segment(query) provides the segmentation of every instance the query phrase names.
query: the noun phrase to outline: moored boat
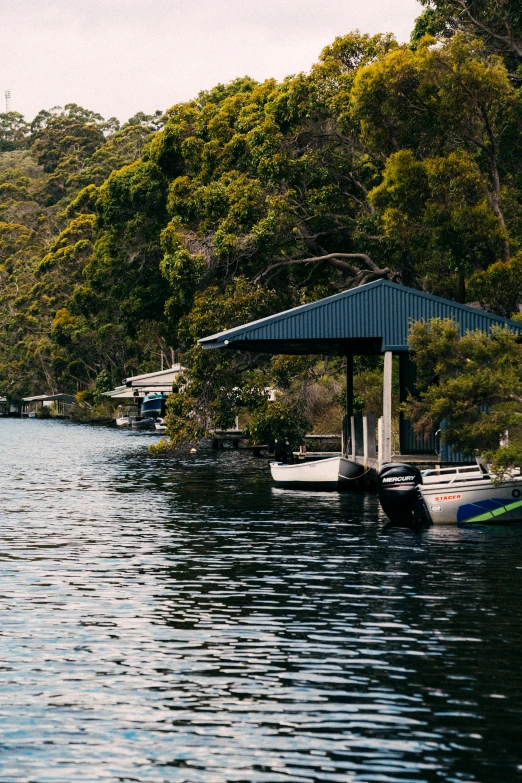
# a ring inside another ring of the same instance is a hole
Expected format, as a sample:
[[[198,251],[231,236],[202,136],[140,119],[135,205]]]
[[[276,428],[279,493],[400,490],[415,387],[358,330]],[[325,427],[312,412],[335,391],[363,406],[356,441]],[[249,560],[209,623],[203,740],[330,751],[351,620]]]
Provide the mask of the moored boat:
[[[131,422],[131,427],[135,430],[145,430],[158,429],[155,424],[159,421],[163,421],[161,417],[165,415],[165,406],[167,395],[163,393],[149,393],[144,397],[140,407],[140,416]]]
[[[364,474],[364,467],[341,456],[337,455],[329,458],[306,461],[291,465],[278,462],[270,463],[271,474],[276,486],[292,489],[311,489],[323,491],[335,491],[341,489],[355,488],[355,480]]]
[[[156,419],[165,415],[165,406],[167,395],[162,393],[148,393],[144,397],[140,407],[140,413],[143,418],[151,417],[151,418]]]
[[[121,427],[124,426],[131,426],[133,421],[137,420],[138,414],[138,406],[119,406],[118,411],[118,415],[115,420],[116,425]]]
[[[387,463],[380,471],[378,484],[380,504],[390,520],[397,523],[425,520],[435,525],[468,524],[505,524],[522,521],[522,477],[519,471],[508,473],[500,481],[482,465],[444,469],[437,472],[428,472],[425,476],[414,466],[401,463]]]

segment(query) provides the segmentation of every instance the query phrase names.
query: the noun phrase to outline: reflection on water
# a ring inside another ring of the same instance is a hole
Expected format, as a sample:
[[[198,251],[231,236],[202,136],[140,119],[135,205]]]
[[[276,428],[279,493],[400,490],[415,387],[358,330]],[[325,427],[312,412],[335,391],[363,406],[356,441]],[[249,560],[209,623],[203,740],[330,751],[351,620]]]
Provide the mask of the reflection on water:
[[[522,776],[522,692],[521,529],[430,529],[420,532],[385,529],[375,496],[288,492],[271,489],[266,462],[232,452],[196,454],[179,461],[148,457],[149,436],[58,422],[0,420],[0,508],[1,540],[0,781],[44,783],[107,781],[243,782],[356,781],[387,783],[444,781],[508,783]]]

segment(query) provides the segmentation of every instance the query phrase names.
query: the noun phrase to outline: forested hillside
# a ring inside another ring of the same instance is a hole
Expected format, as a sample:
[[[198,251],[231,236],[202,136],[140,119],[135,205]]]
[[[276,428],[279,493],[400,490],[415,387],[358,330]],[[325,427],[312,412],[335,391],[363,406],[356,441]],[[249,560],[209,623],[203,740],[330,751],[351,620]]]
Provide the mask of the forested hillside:
[[[83,201],[89,192],[101,186],[112,172],[139,159],[148,136],[162,125],[160,116],[137,115],[121,128],[114,118],[107,120],[72,103],[66,107],[40,112],[30,125],[16,112],[0,115],[0,256],[0,388],[11,395],[61,387],[73,390],[91,382],[101,370],[115,361],[115,353],[104,352],[104,343],[117,338],[118,320],[116,313],[114,329],[103,330],[109,323],[89,317],[77,328],[73,342],[65,337],[68,322],[65,311],[87,278],[86,268],[91,260],[97,235],[96,218],[91,210],[75,211],[70,207],[78,195]],[[139,362],[151,347],[120,339],[116,353],[121,368],[130,354]]]
[[[0,329],[0,393],[19,394],[59,388],[64,391],[91,388],[101,376],[116,384],[127,374],[158,368],[161,350],[170,358],[173,349],[189,369],[188,382],[171,400],[171,429],[187,437],[185,413],[195,410],[225,425],[245,406],[261,426],[268,416],[262,392],[268,384],[291,391],[308,405],[306,416],[325,397],[339,396],[335,362],[311,366],[308,360],[201,353],[194,340],[206,334],[382,277],[507,315],[518,312],[522,292],[522,36],[519,7],[504,5],[510,35],[478,0],[466,16],[458,10],[466,0],[432,2],[416,24],[410,44],[399,46],[390,34],[371,37],[355,33],[335,39],[308,73],[259,84],[246,77],[214,89],[153,117],[138,115],[121,127],[75,105],[39,114],[29,127],[18,114],[0,115]],[[371,366],[360,365],[363,378],[372,374]],[[283,415],[276,405],[269,415]]]

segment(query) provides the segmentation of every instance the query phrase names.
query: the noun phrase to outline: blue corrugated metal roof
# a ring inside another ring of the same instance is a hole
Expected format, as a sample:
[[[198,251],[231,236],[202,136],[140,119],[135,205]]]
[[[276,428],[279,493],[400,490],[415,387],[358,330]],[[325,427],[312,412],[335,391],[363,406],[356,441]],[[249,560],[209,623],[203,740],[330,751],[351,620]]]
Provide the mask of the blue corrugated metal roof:
[[[493,325],[506,326],[522,336],[522,324],[490,313],[384,280],[379,280],[339,294],[203,338],[198,341],[205,349],[222,347],[276,353],[379,353],[385,351],[407,351],[410,326],[412,322],[421,320],[428,321],[434,318],[453,318],[459,325],[461,334],[478,329],[488,333]]]

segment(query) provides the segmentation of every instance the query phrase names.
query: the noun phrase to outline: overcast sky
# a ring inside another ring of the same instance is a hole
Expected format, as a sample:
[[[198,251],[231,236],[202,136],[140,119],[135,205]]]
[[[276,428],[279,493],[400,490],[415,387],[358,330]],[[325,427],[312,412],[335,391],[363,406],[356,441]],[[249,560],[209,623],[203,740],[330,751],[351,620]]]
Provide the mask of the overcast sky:
[[[310,68],[323,47],[335,38],[356,28],[369,33],[392,31],[401,41],[408,38],[415,18],[422,10],[416,0],[0,0],[0,110],[4,111],[4,90],[11,90],[11,108],[31,119],[40,109],[75,102],[109,117],[116,116],[123,121],[138,111],[164,110],[178,101],[190,99],[201,90],[246,74],[260,80],[270,77],[278,78]]]

